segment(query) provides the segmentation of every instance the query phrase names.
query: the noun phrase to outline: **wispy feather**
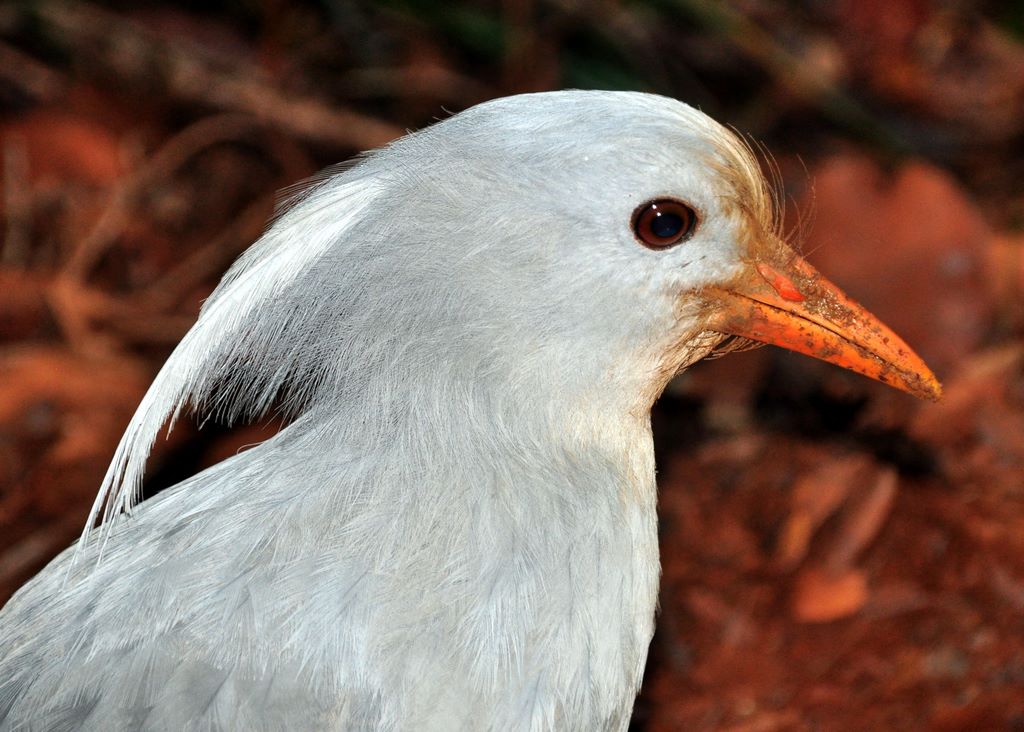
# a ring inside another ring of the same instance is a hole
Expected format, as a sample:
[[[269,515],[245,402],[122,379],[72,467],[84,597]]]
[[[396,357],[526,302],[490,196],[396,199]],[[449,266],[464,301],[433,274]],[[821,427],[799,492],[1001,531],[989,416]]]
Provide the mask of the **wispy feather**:
[[[106,526],[117,513],[130,511],[139,502],[143,472],[152,446],[166,422],[170,431],[184,408],[214,401],[230,419],[264,414],[289,380],[297,365],[287,360],[287,353],[274,353],[274,345],[283,331],[293,326],[301,314],[293,313],[285,319],[264,317],[291,285],[360,218],[378,192],[371,177],[360,176],[357,168],[345,174],[348,179],[318,178],[313,186],[290,194],[289,204],[259,241],[236,262],[204,305],[197,322],[172,353],[143,398],[120,441],[92,507],[82,541],[101,517]],[[277,324],[271,328],[254,328],[257,322]],[[236,398],[244,390],[244,398]]]

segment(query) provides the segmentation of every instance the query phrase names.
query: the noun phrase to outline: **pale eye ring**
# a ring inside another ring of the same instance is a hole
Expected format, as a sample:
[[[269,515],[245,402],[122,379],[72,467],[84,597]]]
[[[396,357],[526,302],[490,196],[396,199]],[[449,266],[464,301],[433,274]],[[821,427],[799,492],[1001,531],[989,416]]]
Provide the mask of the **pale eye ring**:
[[[698,218],[694,210],[688,205],[675,199],[663,198],[650,201],[639,206],[633,214],[633,229],[638,242],[649,248],[659,250],[674,246],[690,238],[696,229]]]

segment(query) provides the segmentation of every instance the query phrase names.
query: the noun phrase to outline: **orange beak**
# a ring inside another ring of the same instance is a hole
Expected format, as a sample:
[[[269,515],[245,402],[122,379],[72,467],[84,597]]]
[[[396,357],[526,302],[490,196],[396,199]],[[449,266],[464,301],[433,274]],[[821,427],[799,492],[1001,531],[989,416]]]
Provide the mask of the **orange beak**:
[[[729,285],[705,289],[702,294],[713,308],[710,330],[779,346],[830,362],[921,397],[936,400],[941,396],[941,385],[919,356],[882,322],[848,297],[801,258],[785,249],[785,263],[751,262]]]

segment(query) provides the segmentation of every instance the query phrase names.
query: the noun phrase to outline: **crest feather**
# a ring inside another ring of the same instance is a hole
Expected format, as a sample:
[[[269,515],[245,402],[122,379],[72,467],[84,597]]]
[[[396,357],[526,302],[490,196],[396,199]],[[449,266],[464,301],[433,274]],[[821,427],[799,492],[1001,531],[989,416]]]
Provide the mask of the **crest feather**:
[[[272,353],[301,313],[281,311],[275,304],[316,261],[343,239],[345,232],[362,216],[376,196],[378,188],[373,178],[354,171],[326,179],[317,178],[313,186],[291,198],[291,208],[281,213],[264,235],[233,265],[203,307],[198,320],[171,354],[145,395],[122,436],[90,512],[79,547],[84,546],[90,531],[100,519],[105,526],[104,539],[115,515],[129,513],[139,501],[145,465],[153,445],[166,422],[170,431],[185,407],[209,406],[230,418],[264,413],[283,389],[294,368],[283,358],[253,358],[254,352]],[[253,323],[269,324],[254,329]]]

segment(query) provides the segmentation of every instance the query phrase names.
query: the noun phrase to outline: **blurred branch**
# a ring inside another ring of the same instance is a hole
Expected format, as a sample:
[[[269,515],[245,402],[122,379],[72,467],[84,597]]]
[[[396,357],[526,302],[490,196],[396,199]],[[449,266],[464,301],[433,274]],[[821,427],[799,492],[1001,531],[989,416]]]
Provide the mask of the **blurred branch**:
[[[224,229],[199,249],[186,257],[178,264],[138,293],[136,299],[144,311],[157,312],[172,307],[191,290],[210,276],[222,273],[235,258],[258,237],[266,226],[277,196],[272,195],[259,198],[248,206]],[[139,307],[132,307],[132,311],[139,311]]]
[[[8,134],[3,143],[3,209],[5,221],[4,239],[0,246],[0,264],[20,266],[24,265],[28,258],[30,242],[31,217],[25,198],[26,183],[28,176],[28,161],[23,136],[16,134]]]
[[[20,90],[37,101],[47,101],[57,98],[66,88],[66,80],[60,75],[39,62],[5,43],[0,42],[0,80]]]
[[[120,181],[112,192],[110,201],[93,228],[77,245],[64,267],[64,274],[76,282],[84,280],[106,251],[114,244],[128,222],[134,202],[156,182],[168,178],[195,154],[212,145],[222,141],[238,139],[262,124],[250,116],[234,114],[209,117],[196,122],[171,138],[137,170]]]
[[[401,135],[403,131],[398,127],[362,114],[309,97],[290,94],[276,87],[257,65],[238,59],[227,61],[188,41],[163,38],[135,21],[84,2],[44,2],[29,10],[46,39],[75,60],[88,59],[87,70],[137,92],[166,95],[177,100],[204,105],[225,111],[244,112],[299,137],[320,143],[361,150],[378,147]]]
[[[768,71],[772,78],[802,99],[813,105],[834,122],[892,151],[906,152],[910,142],[885,125],[831,79],[815,71],[814,67],[781,44],[753,20],[727,3],[713,2],[709,0],[675,0],[678,6],[698,19],[708,29],[723,36]]]
[[[130,298],[117,298],[84,283],[103,256],[118,240],[133,215],[137,202],[151,189],[172,176],[192,157],[209,146],[226,141],[240,139],[256,131],[267,130],[263,122],[242,114],[221,114],[200,120],[171,138],[135,171],[123,179],[112,192],[108,204],[92,229],[79,243],[47,291],[50,306],[67,339],[80,351],[90,353],[106,353],[113,349],[110,340],[97,335],[92,323],[101,322],[135,342],[173,342],[184,334],[194,318],[162,313],[205,278],[221,270],[262,231],[273,208],[273,196],[265,196],[252,203],[220,234],[165,275]],[[271,140],[267,146],[285,170],[294,166],[295,151]]]

